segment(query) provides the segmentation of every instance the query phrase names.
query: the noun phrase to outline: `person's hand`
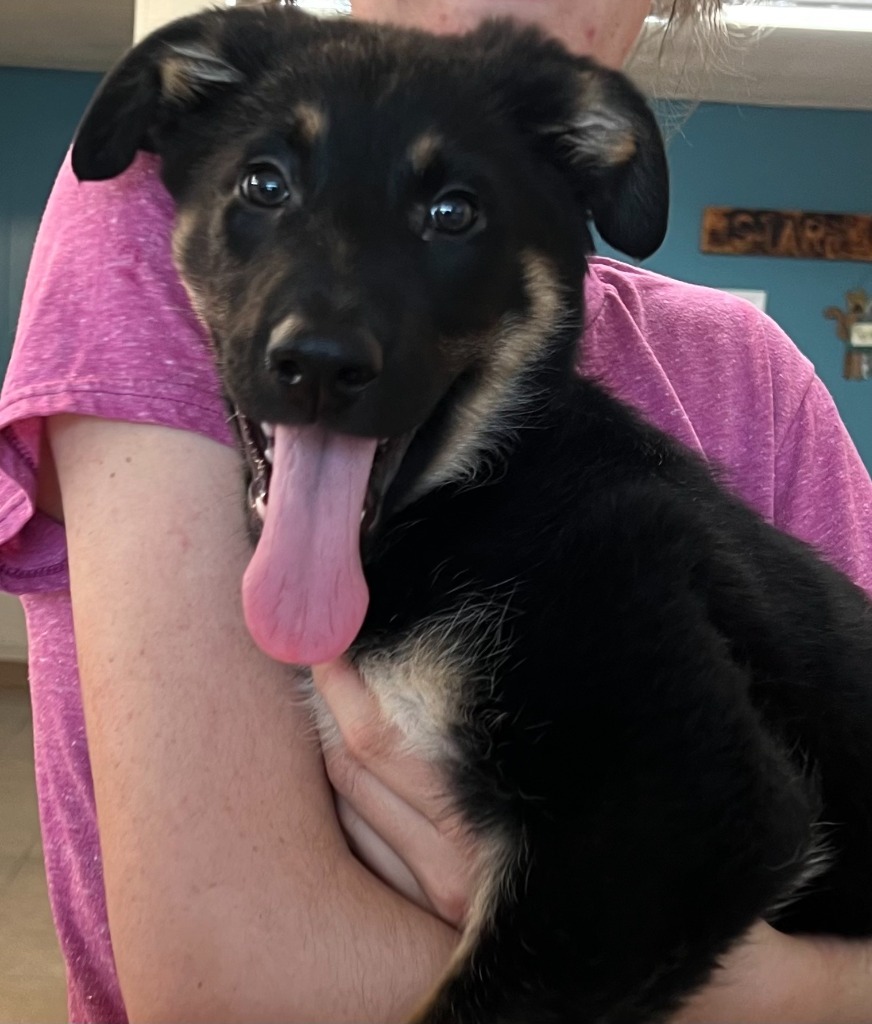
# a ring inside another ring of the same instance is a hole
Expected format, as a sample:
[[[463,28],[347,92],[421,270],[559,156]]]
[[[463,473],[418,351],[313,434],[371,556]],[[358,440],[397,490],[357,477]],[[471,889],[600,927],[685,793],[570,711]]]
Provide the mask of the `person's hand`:
[[[446,792],[444,781],[436,767],[410,752],[402,734],[382,717],[377,701],[365,687],[357,672],[346,663],[338,661],[313,668],[314,683],[336,722],[341,741],[323,750],[327,773],[337,795],[337,814],[352,849],[365,865],[392,888],[458,929],[463,926],[473,892],[478,854],[476,842],[463,825]]]

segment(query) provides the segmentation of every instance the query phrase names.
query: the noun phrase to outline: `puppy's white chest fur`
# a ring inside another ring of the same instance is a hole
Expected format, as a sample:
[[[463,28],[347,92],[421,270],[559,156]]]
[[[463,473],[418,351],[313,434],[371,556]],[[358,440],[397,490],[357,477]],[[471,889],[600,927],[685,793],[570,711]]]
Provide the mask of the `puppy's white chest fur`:
[[[465,601],[462,607],[422,622],[412,633],[390,647],[361,655],[355,663],[369,690],[378,700],[384,717],[399,729],[416,755],[435,762],[451,761],[455,755],[453,736],[457,727],[465,722],[473,693],[479,693],[482,686],[491,687],[493,682],[484,670],[485,654],[491,654],[499,647],[503,612],[493,601]],[[338,740],[335,723],[315,693],[312,705],[323,744],[327,745]]]

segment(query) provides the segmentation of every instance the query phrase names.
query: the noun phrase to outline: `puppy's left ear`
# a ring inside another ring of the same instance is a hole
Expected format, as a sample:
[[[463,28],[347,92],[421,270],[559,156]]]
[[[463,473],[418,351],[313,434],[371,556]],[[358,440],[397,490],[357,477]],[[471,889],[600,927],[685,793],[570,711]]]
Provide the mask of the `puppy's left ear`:
[[[78,128],[72,151],[72,167],[79,180],[104,180],[121,174],[132,162],[138,149],[154,150],[156,134],[161,128],[197,106],[219,90],[241,82],[244,76],[220,54],[209,30],[215,15],[209,13],[176,21],[149,36],[127,54],[101,83]]]
[[[553,159],[570,178],[581,201],[586,203],[598,231],[608,244],[634,258],[645,258],[657,250],[665,238],[669,207],[669,176],[663,140],[654,115],[641,95],[625,76],[584,60],[576,62],[574,95],[556,122],[540,122],[539,131]]]

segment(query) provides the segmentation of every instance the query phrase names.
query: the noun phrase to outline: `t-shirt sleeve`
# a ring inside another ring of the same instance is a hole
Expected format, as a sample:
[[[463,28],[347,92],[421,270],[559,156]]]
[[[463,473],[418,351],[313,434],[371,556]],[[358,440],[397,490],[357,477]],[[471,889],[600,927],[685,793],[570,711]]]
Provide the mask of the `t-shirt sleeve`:
[[[584,371],[590,372],[650,421],[705,457],[734,492],[780,529],[812,545],[826,559],[872,593],[872,480],[812,364],[774,321],[743,300],[714,289],[686,284],[599,258],[593,261]]]
[[[0,589],[18,593],[62,589],[67,585],[65,544],[62,527],[35,510],[36,482],[45,417],[65,412],[193,430],[226,445],[233,443],[209,342],[191,307],[171,260],[172,201],[160,183],[156,158],[141,153],[130,170],[114,181],[79,184],[67,161],[62,168],[43,217],[28,276],[15,344],[0,399]]]
[[[771,395],[772,444],[766,458],[771,467],[771,519],[779,529],[810,544],[820,555],[872,595],[872,480],[840,416],[832,396],[807,359],[801,355],[790,338],[769,318],[753,309],[747,337],[767,369],[769,384],[766,393]]]
[[[829,561],[848,575],[872,597],[872,480],[841,420],[831,397],[819,378],[815,376],[780,441],[776,455],[776,525],[790,534],[806,539]]]

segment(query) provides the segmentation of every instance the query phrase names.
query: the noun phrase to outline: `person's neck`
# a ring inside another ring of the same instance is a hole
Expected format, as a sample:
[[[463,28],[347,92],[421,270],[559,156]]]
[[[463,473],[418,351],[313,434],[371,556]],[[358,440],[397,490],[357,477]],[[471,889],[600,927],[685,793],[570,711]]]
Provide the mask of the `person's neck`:
[[[354,18],[441,33],[468,32],[487,17],[507,17],[537,26],[558,38],[570,49],[580,55],[590,56],[605,66],[620,69],[632,48],[641,29],[647,9],[647,0],[629,0],[623,5],[611,6],[615,0],[608,0],[609,7],[602,7],[603,0],[588,0],[587,4],[575,0],[353,0],[352,10]]]

